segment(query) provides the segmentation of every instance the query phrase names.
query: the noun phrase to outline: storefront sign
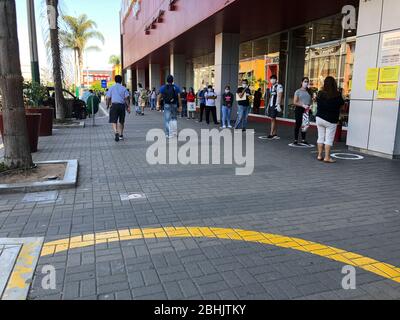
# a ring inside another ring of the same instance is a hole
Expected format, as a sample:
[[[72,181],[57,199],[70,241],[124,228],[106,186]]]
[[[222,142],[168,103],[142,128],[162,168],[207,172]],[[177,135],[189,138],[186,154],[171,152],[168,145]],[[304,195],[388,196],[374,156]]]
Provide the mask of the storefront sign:
[[[381,66],[400,65],[400,32],[396,31],[398,32],[394,32],[388,33],[383,35],[383,38],[380,59]]]
[[[369,68],[367,72],[366,81],[366,90],[369,91],[377,90],[378,86],[379,72],[379,68]]]
[[[398,83],[399,79],[400,71],[400,66],[391,66],[389,67],[384,67],[380,69],[380,82],[393,82]]]
[[[396,100],[397,99],[398,87],[398,83],[380,83],[378,87],[378,99],[392,100]]]

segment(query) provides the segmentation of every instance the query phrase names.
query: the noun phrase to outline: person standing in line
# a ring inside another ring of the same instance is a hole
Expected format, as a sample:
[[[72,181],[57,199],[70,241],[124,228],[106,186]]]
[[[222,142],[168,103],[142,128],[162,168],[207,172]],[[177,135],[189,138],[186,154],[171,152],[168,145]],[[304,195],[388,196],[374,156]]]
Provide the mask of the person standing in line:
[[[235,129],[239,129],[241,125],[242,127],[242,131],[245,132],[247,127],[248,114],[249,110],[250,104],[251,91],[249,87],[248,81],[249,80],[245,79],[242,82],[242,86],[238,88],[237,94],[237,98],[236,98],[238,105],[238,115],[237,120],[235,125]]]
[[[108,90],[106,98],[107,102],[107,109],[111,108],[109,117],[110,117],[109,121],[112,125],[115,135],[115,141],[117,142],[124,139],[124,127],[125,121],[126,111],[131,112],[130,105],[130,96],[128,91],[122,84],[123,79],[120,75],[116,75],[115,80],[116,84]],[[119,126],[117,125],[119,121]]]
[[[340,118],[340,112],[345,103],[344,99],[338,89],[337,81],[334,78],[329,76],[325,80],[323,89],[318,93],[317,100],[318,105],[316,119],[318,130],[318,160],[327,163],[335,163],[336,161],[331,158],[331,149],[333,145],[338,123]],[[323,157],[323,153],[325,150],[325,157]]]
[[[260,87],[256,92],[255,90],[254,96],[253,109],[253,113],[258,115],[260,112],[261,103],[262,95],[262,90]]]
[[[219,124],[217,119],[216,104],[217,96],[214,91],[212,85],[208,85],[208,90],[205,94],[206,104],[206,122],[208,126],[210,123],[210,112],[212,115],[215,126]]]
[[[139,106],[141,109],[141,115],[144,116],[144,109],[145,109],[148,97],[147,90],[143,88],[142,84],[140,83],[138,84],[139,102]]]
[[[195,119],[196,105],[196,95],[193,88],[191,87],[189,90],[187,97],[188,112],[188,116],[187,120],[192,119],[194,120]]]
[[[267,113],[271,120],[271,129],[270,134],[268,137],[269,140],[278,140],[281,138],[277,134],[277,118],[279,114],[283,111],[282,106],[284,89],[282,85],[278,83],[277,75],[272,75],[270,78],[270,82],[273,86],[267,91],[266,96],[266,101],[268,101],[268,106]]]
[[[167,139],[170,139],[177,135],[177,114],[182,111],[182,101],[180,96],[181,92],[180,88],[174,84],[174,79],[172,75],[167,76],[167,84],[160,88],[160,92],[158,96],[158,110],[161,104],[161,100],[163,100],[164,106],[164,123],[165,131]],[[177,108],[179,104],[179,109]]]
[[[233,105],[234,99],[234,95],[231,93],[230,86],[225,86],[225,91],[222,97],[222,129],[230,128],[231,129],[232,128],[231,123],[231,113]]]
[[[188,110],[187,109],[188,105],[187,96],[188,95],[186,87],[183,87],[182,90],[181,94],[182,106],[181,118],[187,118],[188,114]]]
[[[151,106],[151,110],[153,111],[156,110],[156,103],[157,97],[156,88],[153,88],[150,95]]]
[[[295,135],[294,145],[299,145],[299,132],[302,127],[303,123],[303,116],[305,112],[310,112],[312,103],[312,97],[310,92],[308,88],[310,82],[308,77],[304,77],[302,80],[302,87],[296,91],[294,95],[295,115],[296,123],[294,137]],[[309,144],[306,140],[306,131],[301,131],[302,139],[302,144],[309,146]]]
[[[197,122],[201,123],[203,122],[203,118],[204,112],[206,108],[206,104],[205,95],[207,91],[207,87],[204,87],[202,91],[201,89],[198,93],[198,97],[200,105],[200,114],[199,121]]]

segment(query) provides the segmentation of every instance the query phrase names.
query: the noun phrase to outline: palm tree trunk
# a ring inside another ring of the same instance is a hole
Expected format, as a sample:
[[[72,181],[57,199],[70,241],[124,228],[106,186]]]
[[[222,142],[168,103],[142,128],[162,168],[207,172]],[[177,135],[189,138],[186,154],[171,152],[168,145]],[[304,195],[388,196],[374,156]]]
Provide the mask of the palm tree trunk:
[[[73,52],[74,54],[74,83],[76,87],[79,87],[79,70],[77,55],[77,51],[75,48]]]
[[[3,113],[4,143],[5,150],[4,161],[7,167],[14,168],[19,168],[28,169],[33,165],[28,136],[23,96],[23,79],[21,73],[19,54],[19,47],[17,31],[16,12],[15,0],[0,0],[0,91],[2,95],[3,104],[2,115]]]
[[[84,84],[83,78],[84,80],[83,69],[83,51],[82,53],[79,49],[78,52],[78,58],[80,74],[80,83],[83,84]]]
[[[59,120],[64,120],[66,115],[64,102],[63,95],[63,91],[61,71],[61,59],[59,38],[58,21],[58,0],[46,0],[48,8],[48,16],[50,23],[50,38],[52,55],[53,69],[53,75],[55,92],[56,114],[56,118]]]

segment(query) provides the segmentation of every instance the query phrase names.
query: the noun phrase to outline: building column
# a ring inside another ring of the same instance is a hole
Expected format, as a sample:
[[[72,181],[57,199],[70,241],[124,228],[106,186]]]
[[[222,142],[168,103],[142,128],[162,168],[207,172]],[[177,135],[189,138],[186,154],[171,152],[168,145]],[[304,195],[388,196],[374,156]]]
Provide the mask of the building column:
[[[192,61],[187,61],[186,64],[186,85],[188,91],[190,87],[194,87],[194,66]],[[196,88],[195,91],[196,93]]]
[[[159,64],[149,64],[149,76],[150,88],[148,89],[152,90],[154,87],[158,91],[160,87],[161,83],[161,69]]]
[[[186,85],[186,60],[184,55],[176,54],[171,54],[170,59],[170,71],[171,73],[174,77],[174,83],[180,87],[182,87]]]
[[[137,86],[140,83],[143,87],[144,88],[146,84],[146,70],[141,68],[137,68],[136,71],[137,77],[136,75],[137,82]]]
[[[400,157],[400,133],[399,90],[392,100],[379,99],[377,90],[366,90],[366,76],[369,69],[399,65],[400,63],[393,53],[400,50],[400,21],[398,17],[400,13],[399,5],[397,0],[371,0],[366,2],[360,1],[354,71],[353,76],[347,145],[352,149],[374,155],[390,158]],[[388,37],[394,37],[390,41]]]
[[[217,104],[217,114],[219,121],[221,117],[221,97],[224,91],[226,85],[230,85],[232,93],[236,92],[236,89],[238,85],[239,65],[239,55],[240,35],[238,34],[221,33],[216,35],[215,40],[215,91],[218,95]],[[235,106],[232,111],[232,117],[233,119],[237,109]]]

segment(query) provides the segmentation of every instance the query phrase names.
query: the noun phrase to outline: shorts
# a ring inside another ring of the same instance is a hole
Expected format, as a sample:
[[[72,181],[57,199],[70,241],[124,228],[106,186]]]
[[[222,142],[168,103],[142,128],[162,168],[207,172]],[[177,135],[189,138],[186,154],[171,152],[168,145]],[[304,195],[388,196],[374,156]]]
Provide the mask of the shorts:
[[[279,113],[276,109],[275,107],[268,107],[268,115],[267,113],[268,117],[269,117],[273,119],[276,119],[278,117]]]
[[[110,118],[109,123],[116,124],[119,122],[120,124],[124,124],[125,123],[126,109],[125,104],[112,104],[112,106],[110,110]]]

